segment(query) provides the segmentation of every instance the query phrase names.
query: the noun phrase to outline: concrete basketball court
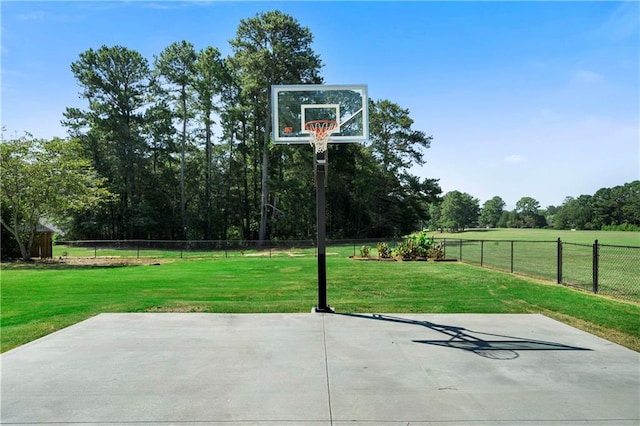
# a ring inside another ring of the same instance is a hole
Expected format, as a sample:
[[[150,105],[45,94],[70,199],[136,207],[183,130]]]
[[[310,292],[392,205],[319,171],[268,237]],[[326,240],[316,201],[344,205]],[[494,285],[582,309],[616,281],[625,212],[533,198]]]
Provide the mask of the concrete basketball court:
[[[64,424],[287,425],[516,425],[638,425],[640,421],[640,354],[540,315],[420,314],[308,314],[102,314],[1,355],[1,424],[40,425]]]

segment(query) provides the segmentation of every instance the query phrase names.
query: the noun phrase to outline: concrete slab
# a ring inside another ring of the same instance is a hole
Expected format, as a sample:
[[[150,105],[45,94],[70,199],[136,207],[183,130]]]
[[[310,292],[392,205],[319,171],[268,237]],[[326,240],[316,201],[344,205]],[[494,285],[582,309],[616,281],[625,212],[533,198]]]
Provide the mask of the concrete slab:
[[[334,315],[327,321],[326,334],[333,424],[350,424],[354,421],[380,425],[433,424],[542,424],[546,425],[585,424],[637,425],[640,421],[640,357],[637,353],[540,315],[352,315]]]
[[[329,423],[329,408],[325,365],[322,316],[304,315],[104,314],[2,355],[2,423],[116,423],[173,423],[218,421],[247,425],[268,421],[272,424],[298,424],[301,420],[322,426]]]
[[[271,425],[280,424],[331,425],[436,425],[499,424],[558,425],[636,425],[640,423],[640,354],[539,315],[315,314],[104,314],[0,355],[2,396],[0,416],[1,424],[180,424]]]

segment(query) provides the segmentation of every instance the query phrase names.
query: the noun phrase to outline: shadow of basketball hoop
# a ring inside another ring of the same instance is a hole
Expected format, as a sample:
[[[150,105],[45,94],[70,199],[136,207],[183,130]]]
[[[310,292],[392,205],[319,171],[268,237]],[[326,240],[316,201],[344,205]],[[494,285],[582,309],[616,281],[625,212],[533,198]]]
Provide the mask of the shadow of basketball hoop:
[[[518,359],[520,351],[590,351],[590,349],[572,346],[554,342],[536,340],[470,330],[460,327],[404,318],[378,314],[367,315],[350,313],[340,313],[339,315],[372,320],[385,321],[419,326],[428,328],[450,337],[444,340],[412,340],[412,342],[417,343],[450,348],[464,350],[486,358],[500,360]],[[490,336],[489,339],[477,336]]]

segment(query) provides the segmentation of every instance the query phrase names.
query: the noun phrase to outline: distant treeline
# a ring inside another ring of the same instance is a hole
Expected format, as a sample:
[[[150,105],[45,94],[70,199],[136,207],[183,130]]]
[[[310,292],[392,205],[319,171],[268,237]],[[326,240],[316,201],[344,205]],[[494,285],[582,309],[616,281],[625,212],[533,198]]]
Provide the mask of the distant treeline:
[[[510,211],[504,210],[505,203],[499,195],[487,201],[480,208],[479,201],[468,194],[457,191],[452,191],[444,195],[442,203],[432,205],[430,209],[430,219],[426,222],[430,228],[457,231],[474,226],[508,228],[541,228],[550,227],[558,229],[640,231],[640,181],[634,181],[612,188],[602,188],[592,195],[581,195],[576,198],[570,196],[566,197],[562,205],[541,208],[538,201],[531,197],[523,197],[516,204],[516,208]]]
[[[136,51],[119,45],[85,50],[70,66],[86,105],[82,108],[66,108],[63,123],[69,131],[68,139],[35,140],[29,135],[7,141],[3,136],[0,190],[3,247],[16,235],[20,243],[22,256],[26,259],[40,221],[50,221],[65,231],[67,239],[269,240],[315,238],[316,210],[311,146],[284,146],[271,143],[271,85],[323,83],[321,58],[311,49],[313,35],[292,17],[275,10],[241,21],[230,43],[231,55],[223,58],[217,48],[210,46],[198,51],[187,41],[172,43],[150,61]],[[327,234],[329,238],[382,238],[406,235],[425,226],[458,230],[474,226],[576,229],[638,229],[640,225],[640,181],[636,181],[575,198],[568,197],[561,206],[543,209],[532,197],[523,197],[512,211],[506,211],[504,201],[497,196],[482,205],[470,195],[453,190],[442,197],[438,179],[421,178],[408,172],[413,166],[426,164],[425,152],[433,140],[424,131],[414,129],[410,111],[389,100],[369,100],[370,140],[364,144],[332,144],[328,151]],[[101,197],[86,190],[105,190]],[[84,201],[77,197],[85,189]]]

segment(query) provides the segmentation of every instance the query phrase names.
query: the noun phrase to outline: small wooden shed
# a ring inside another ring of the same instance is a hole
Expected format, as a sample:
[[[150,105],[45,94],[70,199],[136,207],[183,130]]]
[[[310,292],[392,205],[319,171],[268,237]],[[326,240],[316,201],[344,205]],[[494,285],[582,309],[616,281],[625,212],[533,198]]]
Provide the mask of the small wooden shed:
[[[32,257],[49,258],[53,257],[52,243],[54,230],[44,225],[39,224],[37,228],[33,243],[30,252]]]

